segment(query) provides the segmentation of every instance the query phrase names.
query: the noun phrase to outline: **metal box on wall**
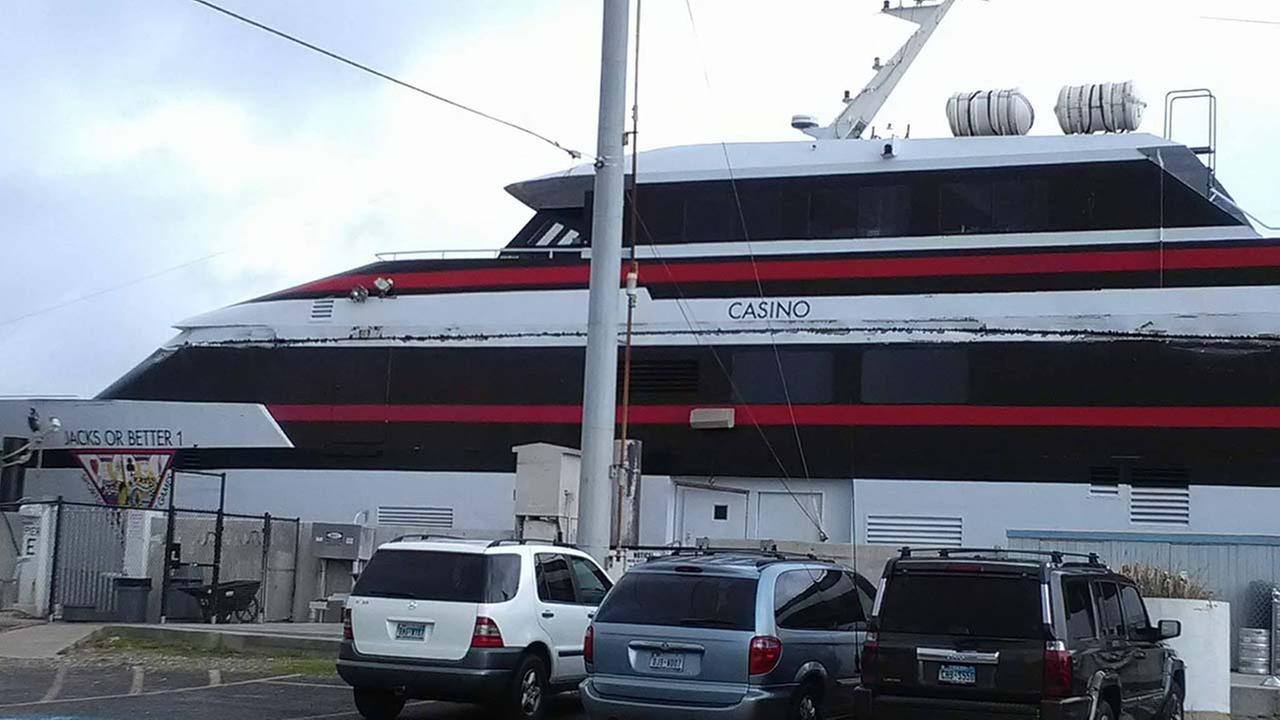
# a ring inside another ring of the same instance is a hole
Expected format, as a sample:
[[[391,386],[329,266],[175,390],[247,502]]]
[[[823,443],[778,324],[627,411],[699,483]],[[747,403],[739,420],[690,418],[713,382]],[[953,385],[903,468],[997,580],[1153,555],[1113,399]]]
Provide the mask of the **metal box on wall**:
[[[355,561],[358,557],[361,526],[352,524],[324,523],[312,523],[311,541],[313,554],[316,558],[325,559]]]

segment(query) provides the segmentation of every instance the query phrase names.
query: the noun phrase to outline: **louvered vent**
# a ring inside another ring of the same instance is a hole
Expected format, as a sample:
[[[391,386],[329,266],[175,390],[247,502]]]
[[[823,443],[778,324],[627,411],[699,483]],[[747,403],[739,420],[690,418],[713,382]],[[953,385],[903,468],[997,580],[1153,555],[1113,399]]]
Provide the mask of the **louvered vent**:
[[[1090,483],[1089,492],[1090,496],[1108,498],[1119,498],[1120,470],[1116,467],[1092,467],[1090,471]]]
[[[1178,526],[1188,526],[1190,518],[1190,492],[1186,484],[1187,472],[1181,469],[1136,469],[1131,472],[1132,486],[1130,492],[1130,519],[1132,523]]]
[[[631,392],[637,396],[651,396],[691,395],[697,393],[699,382],[699,368],[697,359],[679,359],[675,360],[655,360],[633,361],[631,369]],[[619,378],[619,389],[623,386]]]
[[[377,506],[377,521],[379,525],[395,525],[431,529],[449,529],[453,527],[453,507],[406,506]]]
[[[963,538],[962,518],[954,517],[892,515],[867,515],[867,543],[900,546],[908,545],[920,547],[961,547]]]
[[[325,321],[331,319],[333,315],[335,300],[334,298],[320,298],[313,301],[310,312],[310,321]]]

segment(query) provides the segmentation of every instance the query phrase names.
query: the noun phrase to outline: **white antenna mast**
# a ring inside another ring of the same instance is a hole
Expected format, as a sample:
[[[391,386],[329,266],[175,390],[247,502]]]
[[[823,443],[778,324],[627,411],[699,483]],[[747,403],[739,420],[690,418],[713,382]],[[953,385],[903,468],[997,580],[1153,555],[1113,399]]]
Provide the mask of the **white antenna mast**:
[[[887,63],[881,63],[877,56],[873,67],[877,72],[870,82],[855,97],[845,93],[846,108],[830,125],[820,128],[811,116],[799,115],[792,117],[792,126],[817,139],[836,139],[859,138],[886,101],[902,77],[956,0],[949,0],[928,4],[921,0],[915,0],[914,6],[903,6],[900,0],[898,7],[891,7],[889,0],[885,0],[882,12],[918,24],[919,28]]]

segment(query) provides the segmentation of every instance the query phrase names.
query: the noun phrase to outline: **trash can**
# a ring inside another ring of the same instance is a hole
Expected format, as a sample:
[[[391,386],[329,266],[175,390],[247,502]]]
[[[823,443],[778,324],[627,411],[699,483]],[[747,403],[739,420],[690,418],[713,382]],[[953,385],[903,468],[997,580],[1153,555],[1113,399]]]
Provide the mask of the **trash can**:
[[[127,623],[145,623],[147,618],[148,601],[152,583],[150,578],[122,578],[114,578],[115,601],[117,621]]]
[[[182,588],[198,587],[205,584],[203,568],[198,565],[180,565],[172,568],[169,582],[166,605],[166,622],[203,622],[203,617],[198,600],[190,594],[183,592]]]

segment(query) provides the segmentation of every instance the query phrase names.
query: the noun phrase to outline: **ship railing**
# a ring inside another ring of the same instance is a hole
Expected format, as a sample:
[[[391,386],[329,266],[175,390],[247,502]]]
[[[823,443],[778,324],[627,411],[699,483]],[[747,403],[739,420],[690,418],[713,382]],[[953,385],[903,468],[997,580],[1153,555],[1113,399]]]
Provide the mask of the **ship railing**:
[[[572,247],[512,247],[490,248],[469,248],[387,251],[375,253],[375,257],[382,261],[391,261],[413,259],[496,259],[504,257],[525,256],[538,256],[550,258],[558,256],[583,257],[590,250],[582,245]]]

